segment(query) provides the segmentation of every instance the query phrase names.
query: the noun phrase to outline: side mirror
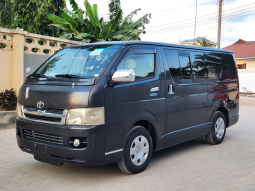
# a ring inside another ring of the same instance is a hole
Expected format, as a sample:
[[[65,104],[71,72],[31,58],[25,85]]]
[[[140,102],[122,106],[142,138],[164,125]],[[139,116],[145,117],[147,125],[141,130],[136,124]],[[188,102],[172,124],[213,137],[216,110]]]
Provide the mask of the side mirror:
[[[114,73],[112,77],[112,81],[115,83],[121,83],[134,82],[135,80],[135,73],[133,69],[120,69],[118,70]]]

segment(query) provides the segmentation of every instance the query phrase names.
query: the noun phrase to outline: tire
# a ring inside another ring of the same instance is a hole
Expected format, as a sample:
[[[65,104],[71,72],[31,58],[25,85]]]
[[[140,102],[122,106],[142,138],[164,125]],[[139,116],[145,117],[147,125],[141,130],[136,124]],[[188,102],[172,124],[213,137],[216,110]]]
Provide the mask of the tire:
[[[117,162],[118,167],[124,172],[130,174],[136,174],[141,172],[145,170],[149,163],[152,155],[153,149],[153,145],[151,136],[148,130],[141,126],[134,126],[129,132],[125,141],[124,146],[124,151],[121,160]]]
[[[222,142],[224,139],[226,132],[226,120],[225,116],[222,112],[218,111],[214,114],[213,120],[212,122],[210,131],[208,135],[206,135],[206,139],[208,143],[214,145],[222,143]]]

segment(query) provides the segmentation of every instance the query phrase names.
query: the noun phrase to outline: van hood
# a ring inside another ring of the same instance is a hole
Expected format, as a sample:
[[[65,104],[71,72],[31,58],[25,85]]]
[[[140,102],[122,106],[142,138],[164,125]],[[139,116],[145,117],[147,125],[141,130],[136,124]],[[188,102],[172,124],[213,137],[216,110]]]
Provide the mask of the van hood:
[[[72,84],[66,85],[44,85],[40,84],[24,83],[20,89],[19,92],[18,98],[18,102],[19,104],[32,107],[37,108],[37,104],[40,100],[44,103],[44,107],[40,109],[63,109],[80,108],[84,108],[88,107],[88,104],[90,92],[93,87],[93,85],[86,85],[84,86]]]

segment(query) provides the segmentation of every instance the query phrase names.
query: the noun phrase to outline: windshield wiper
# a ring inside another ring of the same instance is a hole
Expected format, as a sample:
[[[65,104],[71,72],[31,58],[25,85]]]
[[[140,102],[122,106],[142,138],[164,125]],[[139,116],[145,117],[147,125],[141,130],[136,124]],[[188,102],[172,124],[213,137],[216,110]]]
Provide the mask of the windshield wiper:
[[[40,77],[44,78],[48,77],[42,74],[36,73],[32,75],[35,77]]]
[[[58,74],[54,76],[58,77],[71,78],[79,78],[83,79],[85,78],[78,75],[74,75],[64,74]]]

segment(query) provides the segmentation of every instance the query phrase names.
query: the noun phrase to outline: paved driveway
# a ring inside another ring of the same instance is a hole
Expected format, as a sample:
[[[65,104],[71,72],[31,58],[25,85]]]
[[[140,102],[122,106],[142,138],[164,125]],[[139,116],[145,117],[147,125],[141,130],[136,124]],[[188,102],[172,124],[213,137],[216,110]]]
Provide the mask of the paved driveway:
[[[192,141],[173,147],[154,153],[152,160],[147,170],[142,173],[135,175],[128,175],[121,172],[115,164],[109,165],[102,167],[82,167],[66,164],[61,167],[57,167],[39,162],[35,161],[31,155],[21,152],[16,145],[15,134],[15,129],[0,130],[0,190],[104,190],[197,190],[248,190],[255,191],[255,107],[241,106],[239,123],[228,129],[224,142],[220,145],[214,146],[206,144],[203,139]]]

